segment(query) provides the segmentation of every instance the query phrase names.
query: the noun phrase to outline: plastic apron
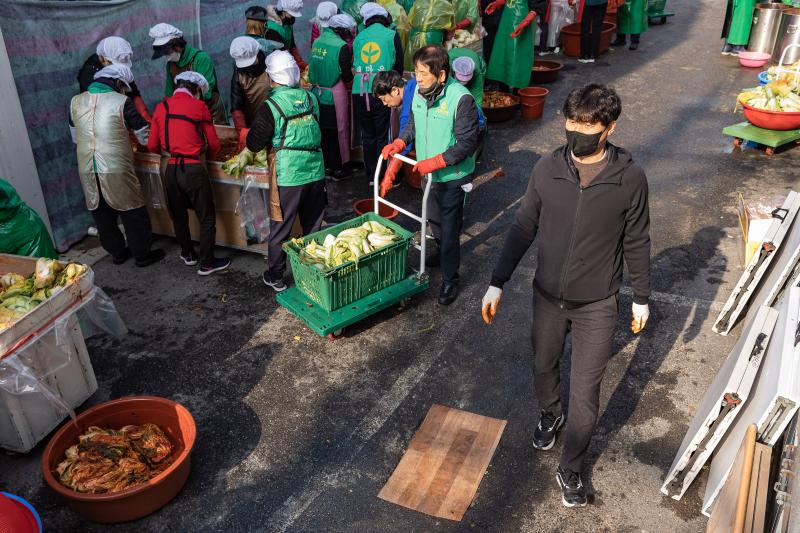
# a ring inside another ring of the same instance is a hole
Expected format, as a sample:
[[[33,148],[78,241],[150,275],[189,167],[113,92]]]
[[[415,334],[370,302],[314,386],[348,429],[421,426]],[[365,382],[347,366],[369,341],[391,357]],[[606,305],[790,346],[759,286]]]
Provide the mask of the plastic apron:
[[[727,42],[731,45],[746,46],[749,42],[753,13],[756,2],[755,0],[733,0],[733,8]]]
[[[550,7],[549,19],[547,28],[548,32],[547,39],[547,46],[553,48],[559,45],[560,29],[568,25],[575,21],[575,10],[569,5],[567,0],[552,0]]]
[[[522,88],[530,85],[531,71],[534,61],[534,35],[536,24],[529,24],[516,39],[510,36],[529,13],[527,0],[508,0],[503,10],[487,72],[487,78],[501,82],[513,88]]]
[[[647,30],[648,26],[647,4],[647,0],[626,0],[625,4],[619,7],[617,11],[617,33],[623,35],[636,34],[640,34]]]

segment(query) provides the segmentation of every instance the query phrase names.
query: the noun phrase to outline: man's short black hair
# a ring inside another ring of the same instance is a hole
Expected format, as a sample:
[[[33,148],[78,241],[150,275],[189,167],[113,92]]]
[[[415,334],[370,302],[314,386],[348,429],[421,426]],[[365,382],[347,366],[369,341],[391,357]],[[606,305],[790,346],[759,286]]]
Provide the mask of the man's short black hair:
[[[377,73],[373,81],[373,95],[377,97],[384,96],[390,94],[392,89],[396,87],[402,89],[405,85],[405,81],[399,73],[393,70],[383,71]]]
[[[568,119],[587,124],[601,123],[606,127],[618,119],[621,113],[621,101],[616,91],[611,87],[599,84],[589,84],[582,87],[574,89],[569,93],[563,107],[564,116]]]
[[[443,71],[449,76],[450,72],[450,63],[448,53],[444,47],[437,45],[428,45],[418,50],[413,57],[413,63],[415,67],[418,62],[428,67],[431,73],[437,76]]]

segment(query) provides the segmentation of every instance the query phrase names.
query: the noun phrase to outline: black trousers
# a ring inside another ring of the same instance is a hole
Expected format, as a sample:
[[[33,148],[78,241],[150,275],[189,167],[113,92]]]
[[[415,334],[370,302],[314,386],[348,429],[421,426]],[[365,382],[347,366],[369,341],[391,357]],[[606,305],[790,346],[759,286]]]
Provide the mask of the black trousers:
[[[284,221],[270,221],[270,233],[268,241],[268,272],[271,279],[279,279],[283,276],[286,266],[286,255],[282,248],[282,244],[289,238],[295,217],[299,215],[299,220],[304,235],[319,231],[321,225],[327,200],[327,193],[324,179],[309,184],[298,186],[279,186],[280,203]]]
[[[119,211],[108,205],[100,191],[98,207],[90,212],[97,228],[101,246],[114,258],[122,256],[125,251],[127,237],[127,245],[136,260],[144,259],[149,253],[152,241],[151,225],[149,215],[145,207],[124,211]],[[118,226],[118,219],[120,219],[125,230],[124,236]]]
[[[194,246],[192,242],[189,228],[188,209],[194,210],[200,226],[199,251],[200,266],[212,265],[214,261],[214,246],[216,235],[216,214],[211,183],[205,165],[199,164],[169,164],[166,169],[165,176],[165,186],[167,195],[169,212],[173,222],[176,238],[181,247],[182,256],[194,255]]]
[[[323,154],[325,168],[334,171],[342,170],[341,154],[339,144],[335,106],[331,105],[320,104],[320,118],[319,122],[321,131],[321,147]]]
[[[618,42],[623,45],[626,43],[626,34],[618,34],[616,40],[616,42]],[[639,44],[640,40],[640,34],[631,34],[631,43],[638,44]]]
[[[463,225],[463,213],[466,192],[460,187],[472,181],[472,175],[465,178],[444,183],[432,183],[428,204],[428,215],[432,233],[439,244],[440,264],[443,283],[458,285],[460,278],[459,274],[460,260],[460,236]]]
[[[599,46],[604,16],[607,8],[607,3],[599,5],[585,5],[584,8],[581,21],[580,52],[581,58],[597,58],[599,54]]]
[[[353,94],[352,99],[356,117],[361,127],[362,143],[366,173],[368,177],[372,180],[382,148],[389,143],[390,111],[381,101],[372,95],[365,96]],[[369,102],[369,110],[367,110],[367,102]]]
[[[598,416],[600,389],[601,382],[610,356],[618,314],[618,293],[603,300],[571,309],[562,308],[534,287],[532,339],[534,351],[534,381],[535,393],[541,409],[557,414],[561,413],[561,394],[560,361],[567,332],[572,332],[572,346],[569,391],[569,409],[564,435],[564,445],[560,462],[561,467],[580,473]]]

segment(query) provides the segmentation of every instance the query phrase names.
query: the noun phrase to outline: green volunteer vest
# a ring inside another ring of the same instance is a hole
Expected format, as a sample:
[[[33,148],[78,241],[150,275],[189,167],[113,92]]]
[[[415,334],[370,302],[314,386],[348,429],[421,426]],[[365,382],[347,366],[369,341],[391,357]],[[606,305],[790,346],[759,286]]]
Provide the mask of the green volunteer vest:
[[[309,65],[309,80],[314,87],[313,92],[318,98],[320,104],[334,106],[333,92],[329,89],[338,82],[342,74],[339,62],[339,56],[341,49],[346,43],[329,28],[325,28],[322,33],[313,43]]]
[[[318,121],[319,112],[316,99],[312,94],[302,89],[293,87],[278,87],[273,89],[266,102],[272,113],[275,123],[272,145],[276,152],[276,173],[278,186],[299,186],[324,179],[324,166],[321,148],[321,133]]]
[[[355,74],[352,91],[353,94],[371,94],[373,80],[377,72],[391,70],[395,62],[395,53],[394,42],[395,32],[378,23],[374,23],[357,35],[353,45],[353,62]]]
[[[473,60],[476,66],[472,79],[466,86],[475,99],[476,103],[479,108],[483,106],[484,86],[486,71],[486,65],[483,59],[475,52],[468,48],[453,48],[448,52],[451,70],[451,75],[453,72],[453,62],[459,57],[468,57]]]
[[[429,108],[426,100],[416,93],[413,98],[411,108],[414,117],[415,135],[415,147],[418,160],[428,159],[444,152],[456,143],[454,128],[457,109],[460,99],[465,95],[470,94],[468,90],[449,77],[442,95],[435,102],[433,106]],[[472,155],[459,163],[433,172],[433,182],[447,182],[465,177],[473,173],[475,169],[475,157]]]
[[[293,39],[293,26],[283,25],[278,23],[270,19],[267,23],[267,28],[276,31],[281,37],[281,39],[287,51],[288,51],[291,46],[291,43]]]

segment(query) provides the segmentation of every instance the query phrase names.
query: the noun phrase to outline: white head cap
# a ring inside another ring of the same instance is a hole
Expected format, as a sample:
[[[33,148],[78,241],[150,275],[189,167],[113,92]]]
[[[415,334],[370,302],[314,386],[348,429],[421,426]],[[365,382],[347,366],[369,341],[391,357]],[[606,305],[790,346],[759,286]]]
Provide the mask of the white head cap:
[[[180,81],[185,81],[197,85],[201,89],[202,93],[206,93],[209,89],[209,85],[205,77],[201,74],[197,72],[191,71],[185,71],[178,74],[174,79],[176,84]]]
[[[152,46],[155,47],[162,46],[168,43],[172,40],[183,36],[183,32],[177,28],[167,23],[159,23],[149,29],[149,36],[154,40]]]
[[[258,53],[261,49],[260,45],[254,38],[246,36],[241,36],[234,39],[231,44],[229,52],[231,57],[235,60],[237,68],[243,68],[251,66],[256,62]]]
[[[121,64],[112,64],[105,67],[95,73],[94,78],[96,80],[102,78],[108,78],[122,80],[130,89],[130,85],[134,82],[134,77],[130,68]]]
[[[457,58],[453,62],[453,69],[455,78],[459,81],[464,82],[469,82],[473,77],[476,66],[474,60],[468,57],[462,56]]]
[[[287,13],[296,18],[300,18],[302,15],[303,4],[302,0],[278,0],[276,5],[276,9]]]
[[[300,70],[294,58],[289,52],[283,51],[275,51],[266,57],[266,69],[269,76],[272,81],[278,84],[291,87],[295,87],[299,83],[300,77]]]
[[[387,10],[378,4],[374,2],[368,2],[363,4],[359,12],[364,22],[375,16],[379,16],[388,17],[389,14]]]
[[[133,53],[132,48],[129,42],[122,38],[117,36],[111,36],[101,40],[98,44],[96,50],[97,55],[110,61],[115,64],[119,64],[131,67]]]
[[[338,14],[333,16],[329,19],[328,24],[330,28],[340,28],[349,29],[356,28],[357,24],[354,18],[347,14]]]
[[[327,1],[323,1],[317,6],[316,15],[317,21],[319,26],[323,28],[329,26],[329,19],[333,16],[337,14],[338,10],[338,6],[333,2]]]

